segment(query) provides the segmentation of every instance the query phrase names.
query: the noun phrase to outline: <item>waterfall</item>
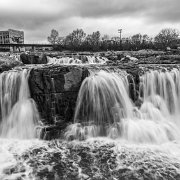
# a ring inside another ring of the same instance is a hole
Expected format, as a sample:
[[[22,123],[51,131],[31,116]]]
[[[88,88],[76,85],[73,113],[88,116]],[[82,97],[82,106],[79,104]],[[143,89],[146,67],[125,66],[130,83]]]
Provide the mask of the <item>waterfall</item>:
[[[167,71],[167,69],[165,72],[154,70],[156,71],[151,71],[143,75],[140,79],[140,91],[144,92],[143,93],[143,101],[147,101],[149,97],[150,99],[151,97],[151,102],[153,97],[158,96],[164,101],[166,106],[167,106],[168,110],[171,114],[176,115],[180,112],[180,71],[177,69],[172,69],[171,71]]]
[[[68,126],[65,135],[65,139],[78,139],[82,140],[90,137],[105,136],[115,139],[122,139],[130,142],[147,143],[162,143],[180,139],[179,124],[178,120],[179,116],[179,105],[180,101],[179,97],[180,87],[180,75],[179,70],[175,69],[163,72],[157,71],[152,71],[148,72],[141,77],[140,87],[140,91],[142,95],[143,103],[139,110],[131,101],[128,91],[127,78],[116,73],[102,71],[93,73],[83,81],[78,96],[74,119],[74,123]]]
[[[7,138],[27,139],[34,138],[36,137],[36,133],[35,128],[37,124],[39,119],[39,115],[34,100],[30,98],[30,94],[28,85],[28,81],[30,70],[25,69],[20,71],[19,70],[15,70],[1,73],[0,76],[0,112],[1,116],[0,127],[0,137]]]
[[[82,136],[82,140],[86,136],[96,136],[103,135],[107,136],[108,130],[109,125],[120,123],[123,118],[128,118],[132,117],[133,111],[133,106],[130,99],[128,95],[127,84],[127,78],[122,76],[117,73],[110,73],[100,70],[102,71],[91,73],[91,75],[84,80],[79,91],[75,113],[74,120],[74,124],[70,125],[65,135],[68,139],[71,135],[75,135],[75,137]]]

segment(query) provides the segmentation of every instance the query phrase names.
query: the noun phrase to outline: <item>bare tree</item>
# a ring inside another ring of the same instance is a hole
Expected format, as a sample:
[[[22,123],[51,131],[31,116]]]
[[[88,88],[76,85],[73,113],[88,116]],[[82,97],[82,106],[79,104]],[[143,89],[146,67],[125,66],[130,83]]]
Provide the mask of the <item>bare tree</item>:
[[[142,39],[142,35],[139,33],[140,34],[136,34],[131,37],[132,41],[132,42],[136,44],[137,43],[141,43]]]
[[[98,50],[100,45],[100,36],[101,36],[99,31],[95,31],[97,32],[93,32],[92,34],[88,35],[87,34],[86,41],[89,47],[91,47],[92,50]]]
[[[66,37],[65,41],[66,45],[71,46],[73,48],[77,49],[81,46],[85,39],[86,34],[85,33],[82,29],[78,29],[76,30],[75,30]]]
[[[47,38],[50,43],[53,44],[59,44],[59,43],[61,39],[59,38],[59,34],[57,30],[53,29],[51,31],[51,35]]]
[[[146,34],[145,33],[142,37],[143,44],[144,43],[150,41],[150,37]]]
[[[176,44],[179,36],[179,31],[175,29],[169,28],[165,28],[167,29],[162,29],[159,33],[155,38],[155,43],[163,47],[164,48],[168,47],[168,46],[170,47]]]

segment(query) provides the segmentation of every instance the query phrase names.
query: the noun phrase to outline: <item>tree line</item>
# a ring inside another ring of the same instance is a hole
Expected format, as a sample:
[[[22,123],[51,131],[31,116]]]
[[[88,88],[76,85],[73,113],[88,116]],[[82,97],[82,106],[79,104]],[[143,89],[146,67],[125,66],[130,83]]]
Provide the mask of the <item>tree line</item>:
[[[164,50],[168,47],[173,48],[177,48],[178,44],[179,42],[180,44],[179,35],[180,35],[178,29],[166,28],[160,31],[154,38],[149,37],[147,34],[141,35],[143,34],[136,34],[128,38],[124,38],[108,39],[108,35],[104,35],[102,38],[99,31],[94,32],[91,34],[87,34],[82,30],[84,29],[77,29],[65,37],[60,37],[58,31],[54,29],[51,30],[51,34],[47,38],[50,43],[54,45],[54,50],[62,50],[83,51],[90,51],[123,50],[134,50],[147,49]]]

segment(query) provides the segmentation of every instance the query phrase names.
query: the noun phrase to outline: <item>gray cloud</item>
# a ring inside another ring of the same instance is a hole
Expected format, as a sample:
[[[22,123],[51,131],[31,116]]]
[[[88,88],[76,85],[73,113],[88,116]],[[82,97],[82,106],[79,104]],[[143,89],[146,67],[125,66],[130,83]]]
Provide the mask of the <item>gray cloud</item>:
[[[135,17],[133,18],[140,17],[145,17],[149,20],[159,21],[159,22],[163,21],[170,22],[180,22],[180,4],[179,0],[83,0],[73,1],[74,0],[71,1],[75,8],[78,15],[82,17],[98,18],[105,17]]]
[[[151,30],[153,23],[156,27],[158,23],[159,24],[174,24],[180,22],[180,5],[179,0],[30,0],[0,0],[0,27],[4,29],[13,28],[20,29],[24,29],[27,33],[27,39],[34,37],[40,40],[54,28],[62,30],[62,34],[67,34],[74,28],[85,28],[97,30],[106,29],[101,26],[105,24],[103,23],[110,24],[116,26],[117,19],[119,19],[120,24],[124,19],[128,19],[127,23],[127,27],[131,27],[131,23],[134,21],[139,21],[142,28],[151,24]],[[107,27],[108,31],[111,28]],[[138,29],[142,29],[139,26]],[[111,22],[114,21],[114,24]],[[126,25],[124,22],[124,26]]]
[[[84,0],[80,0],[78,1],[74,1],[74,3],[72,2],[74,6],[76,9],[77,14],[82,17],[89,17],[94,18],[105,17],[122,16],[127,15],[131,16],[135,14],[139,14],[143,8],[144,8],[146,3],[144,3],[145,1],[124,0],[90,0],[82,1]],[[133,3],[133,2],[137,2],[138,3]],[[139,3],[140,2],[142,3]]]

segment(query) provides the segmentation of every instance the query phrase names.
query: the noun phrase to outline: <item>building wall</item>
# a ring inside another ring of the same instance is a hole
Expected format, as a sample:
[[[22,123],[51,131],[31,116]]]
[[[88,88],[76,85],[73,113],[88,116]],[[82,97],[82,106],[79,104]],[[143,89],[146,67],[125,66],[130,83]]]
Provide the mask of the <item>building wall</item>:
[[[16,30],[10,29],[7,31],[0,31],[0,44],[6,44],[11,43],[18,44],[16,43],[24,44],[24,33],[25,32]]]
[[[0,44],[3,44],[10,43],[10,42],[9,39],[10,41],[9,36],[9,31],[0,31]]]
[[[11,43],[18,44],[16,43],[24,44],[24,32],[23,31],[19,31],[10,29],[8,30],[9,32],[9,37],[10,43]]]

